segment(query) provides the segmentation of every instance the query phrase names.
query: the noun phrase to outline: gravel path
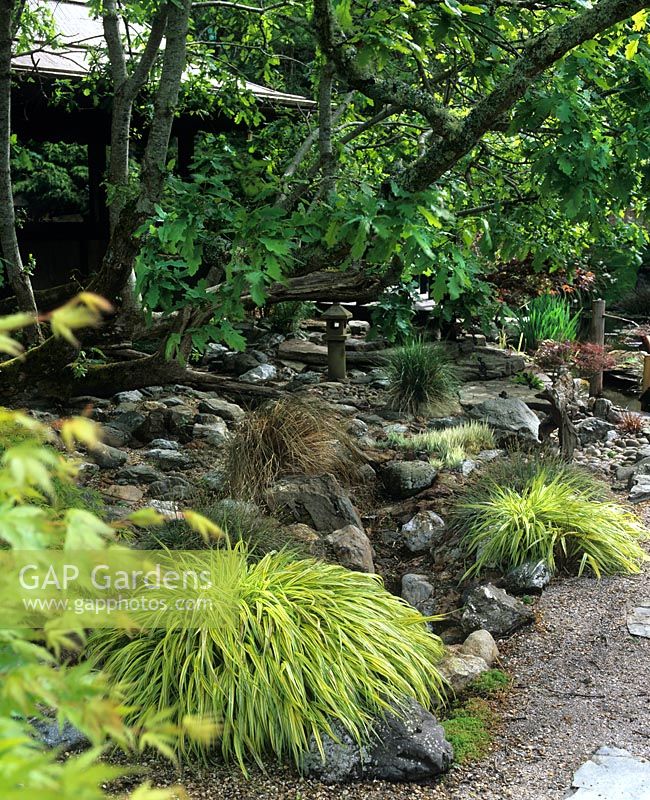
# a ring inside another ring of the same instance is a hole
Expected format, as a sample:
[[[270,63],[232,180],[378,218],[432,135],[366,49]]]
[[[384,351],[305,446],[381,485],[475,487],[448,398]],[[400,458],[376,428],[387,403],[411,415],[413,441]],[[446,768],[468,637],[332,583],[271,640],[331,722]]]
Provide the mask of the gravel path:
[[[603,744],[626,749],[636,756],[650,757],[650,640],[628,635],[625,617],[639,601],[650,596],[650,567],[640,576],[606,578],[600,581],[587,578],[559,579],[545,591],[539,605],[540,617],[536,626],[519,632],[502,647],[502,665],[514,678],[514,688],[503,705],[503,722],[490,755],[478,764],[454,770],[441,784],[429,786],[397,785],[380,783],[328,787],[314,782],[302,781],[290,772],[278,772],[265,776],[254,774],[248,782],[233,771],[187,769],[181,779],[192,800],[309,800],[322,799],[371,800],[506,800],[561,800],[566,797],[574,772]],[[168,766],[154,761],[147,770],[147,777],[159,785],[168,785],[180,779]],[[650,523],[650,507],[645,510],[646,523]]]

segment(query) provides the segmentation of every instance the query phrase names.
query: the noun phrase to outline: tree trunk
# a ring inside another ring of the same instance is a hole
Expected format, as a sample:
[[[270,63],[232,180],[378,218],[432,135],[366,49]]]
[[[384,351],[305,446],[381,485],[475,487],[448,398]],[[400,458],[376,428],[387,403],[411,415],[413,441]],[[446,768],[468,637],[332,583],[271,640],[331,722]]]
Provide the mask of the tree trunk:
[[[15,295],[18,310],[33,313],[36,317],[37,311],[30,278],[23,265],[17,239],[11,172],[11,66],[14,15],[16,8],[15,0],[0,0],[0,244],[2,251],[4,265],[9,282]],[[24,330],[27,344],[36,344],[41,338],[38,324]]]

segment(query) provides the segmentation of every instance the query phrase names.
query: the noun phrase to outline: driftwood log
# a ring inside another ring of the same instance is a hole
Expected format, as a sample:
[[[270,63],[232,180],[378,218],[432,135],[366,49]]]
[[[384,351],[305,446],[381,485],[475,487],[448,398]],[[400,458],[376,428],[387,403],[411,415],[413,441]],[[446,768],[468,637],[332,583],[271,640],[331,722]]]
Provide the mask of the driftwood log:
[[[540,436],[543,441],[547,440],[553,431],[558,430],[561,454],[564,459],[570,462],[573,458],[574,453],[579,441],[577,431],[570,418],[568,409],[570,404],[575,401],[575,384],[571,374],[567,372],[561,375],[555,383],[544,391],[541,396],[548,400],[551,405],[551,412],[540,426]]]

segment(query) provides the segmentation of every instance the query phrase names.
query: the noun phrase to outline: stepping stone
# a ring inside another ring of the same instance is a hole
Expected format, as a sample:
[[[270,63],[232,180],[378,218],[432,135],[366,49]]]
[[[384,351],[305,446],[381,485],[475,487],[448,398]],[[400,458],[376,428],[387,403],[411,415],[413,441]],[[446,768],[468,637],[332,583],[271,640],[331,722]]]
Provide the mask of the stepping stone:
[[[575,773],[572,788],[578,790],[570,795],[571,800],[650,800],[650,762],[644,759],[634,757],[628,751],[616,748],[602,747]]]
[[[630,634],[647,638],[650,638],[650,599],[642,601],[642,606],[634,608],[627,618],[627,624]]]

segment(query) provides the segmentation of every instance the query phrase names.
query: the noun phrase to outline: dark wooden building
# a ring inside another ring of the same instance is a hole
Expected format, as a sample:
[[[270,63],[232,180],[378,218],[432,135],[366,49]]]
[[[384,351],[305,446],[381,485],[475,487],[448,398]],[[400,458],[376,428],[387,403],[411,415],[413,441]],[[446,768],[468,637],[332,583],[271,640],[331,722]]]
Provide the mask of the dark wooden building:
[[[45,0],[53,15],[57,30],[57,46],[45,42],[36,45],[32,53],[17,56],[13,61],[12,125],[19,142],[66,142],[84,147],[88,168],[88,201],[82,214],[62,214],[55,208],[37,220],[27,218],[18,231],[23,260],[33,257],[37,267],[34,279],[35,288],[46,288],[59,283],[72,273],[84,275],[96,268],[104,254],[108,233],[108,212],[103,185],[110,141],[110,92],[103,96],[89,96],[84,93],[84,79],[88,76],[94,59],[103,57],[105,46],[101,20],[91,18],[86,2],[64,2]],[[218,113],[207,118],[196,115],[180,116],[175,122],[173,131],[179,168],[186,167],[191,157],[195,136],[201,130],[223,131],[234,127],[232,122]],[[259,101],[268,115],[279,107],[292,108],[297,113],[309,113],[315,103],[303,97],[272,90],[247,81],[246,87]],[[62,79],[72,102],[68,103],[61,99]],[[33,5],[43,5],[43,0],[27,0]]]

